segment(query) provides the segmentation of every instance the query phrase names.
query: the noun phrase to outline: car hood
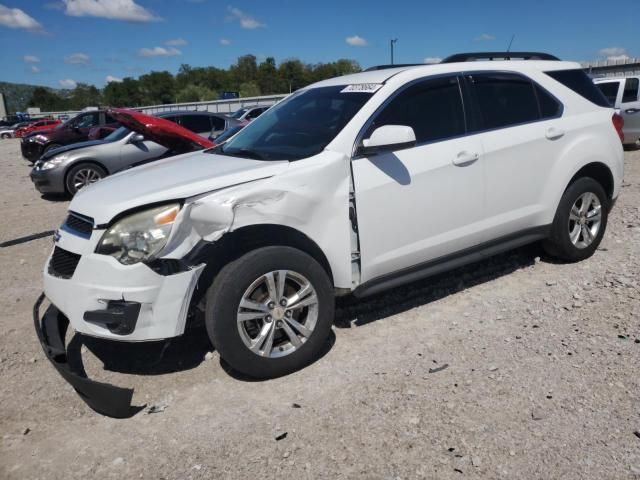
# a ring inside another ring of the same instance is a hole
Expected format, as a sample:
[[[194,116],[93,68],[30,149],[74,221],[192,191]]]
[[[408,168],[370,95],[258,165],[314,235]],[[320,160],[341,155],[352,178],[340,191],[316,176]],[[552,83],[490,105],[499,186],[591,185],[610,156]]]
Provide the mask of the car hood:
[[[109,114],[114,118],[122,125],[135,132],[142,134],[145,138],[165,147],[177,154],[191,152],[207,148],[211,148],[215,145],[208,140],[173,122],[162,118],[151,116],[134,111],[125,109],[118,109],[114,108],[109,110]]]
[[[67,152],[87,147],[98,145],[105,143],[103,140],[94,140],[92,141],[88,141],[76,143],[54,149],[48,151],[40,157],[40,161],[41,160],[45,161],[53,157],[61,154]]]
[[[195,152],[161,160],[122,172],[104,179],[81,190],[73,199],[69,207],[70,210],[93,218],[96,225],[108,224],[117,214],[145,205],[183,199],[216,190],[276,175],[288,169],[289,161],[264,161],[240,158],[201,152]]]

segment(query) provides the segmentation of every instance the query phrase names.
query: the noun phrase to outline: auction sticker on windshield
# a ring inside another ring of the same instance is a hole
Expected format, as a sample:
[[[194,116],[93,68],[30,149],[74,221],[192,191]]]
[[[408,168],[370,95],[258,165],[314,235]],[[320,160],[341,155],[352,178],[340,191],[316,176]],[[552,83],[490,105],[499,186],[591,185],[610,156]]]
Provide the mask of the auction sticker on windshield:
[[[382,84],[368,83],[364,83],[362,84],[354,84],[346,86],[340,93],[352,93],[356,92],[361,93],[373,93],[382,87]]]

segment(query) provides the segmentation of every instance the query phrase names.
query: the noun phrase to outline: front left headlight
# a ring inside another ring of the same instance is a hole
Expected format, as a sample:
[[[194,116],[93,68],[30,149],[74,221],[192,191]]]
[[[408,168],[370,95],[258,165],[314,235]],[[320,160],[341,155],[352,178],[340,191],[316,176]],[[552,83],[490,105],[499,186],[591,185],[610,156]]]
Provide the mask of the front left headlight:
[[[56,156],[50,159],[42,161],[39,165],[39,170],[48,170],[54,168],[58,166],[64,161],[68,159],[68,156],[63,154],[63,155]]]
[[[112,256],[125,266],[148,260],[156,256],[163,249],[166,244],[180,209],[180,204],[174,203],[153,208],[124,217],[109,228],[103,235],[96,249],[96,253]]]

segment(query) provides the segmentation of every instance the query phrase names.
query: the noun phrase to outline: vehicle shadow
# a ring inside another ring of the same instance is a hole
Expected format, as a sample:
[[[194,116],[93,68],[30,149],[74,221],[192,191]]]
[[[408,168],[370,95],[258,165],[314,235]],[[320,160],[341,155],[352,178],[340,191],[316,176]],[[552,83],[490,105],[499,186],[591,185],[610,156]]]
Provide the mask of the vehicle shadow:
[[[68,202],[71,198],[69,195],[65,194],[60,194],[44,193],[46,194],[41,194],[41,199],[52,202]]]
[[[487,259],[479,262],[474,263],[369,297],[359,299],[351,295],[337,299],[334,325],[338,328],[349,328],[365,325],[441,299],[475,286],[509,274],[522,268],[533,265],[538,256],[548,262],[553,260],[544,257],[543,251],[539,243],[534,243]]]
[[[351,296],[337,298],[334,325],[338,328],[349,328],[362,326],[441,299],[472,287],[498,278],[534,264],[536,257],[543,257],[542,247],[536,243],[475,263],[376,295],[362,299]],[[201,314],[188,321],[188,327],[183,335],[167,341],[130,343],[116,342],[75,334],[68,345],[68,361],[75,369],[83,370],[81,352],[83,345],[104,363],[104,370],[120,373],[143,375],[157,375],[188,370],[198,367],[205,359],[205,355],[213,349],[204,326],[204,321]],[[232,369],[224,360],[220,359],[220,364],[227,374],[240,381],[258,382],[263,380],[249,377]],[[314,362],[326,355],[333,347],[337,336],[332,332],[319,357]]]

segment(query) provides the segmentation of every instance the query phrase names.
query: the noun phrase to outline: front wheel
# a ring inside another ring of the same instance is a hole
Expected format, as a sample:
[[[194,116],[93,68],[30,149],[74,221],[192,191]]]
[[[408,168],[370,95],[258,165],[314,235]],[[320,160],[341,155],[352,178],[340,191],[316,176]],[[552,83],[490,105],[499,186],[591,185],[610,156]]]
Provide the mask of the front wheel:
[[[234,369],[252,378],[273,378],[296,371],[317,359],[328,338],[334,315],[334,301],[333,290],[327,273],[315,259],[300,250],[288,247],[273,246],[256,249],[225,266],[216,277],[207,294],[205,321],[209,337],[222,358]]]
[[[11,138],[11,134],[5,133],[4,132],[1,136],[2,139],[7,139]]]
[[[588,258],[595,252],[602,239],[607,225],[609,205],[609,200],[601,184],[589,177],[583,177],[572,183],[563,194],[556,213],[549,238],[545,241],[543,245],[548,254],[565,261],[574,262]]]
[[[94,164],[85,163],[74,166],[70,169],[66,176],[66,188],[68,193],[73,196],[81,189],[103,178],[107,175],[105,170],[99,166]]]

